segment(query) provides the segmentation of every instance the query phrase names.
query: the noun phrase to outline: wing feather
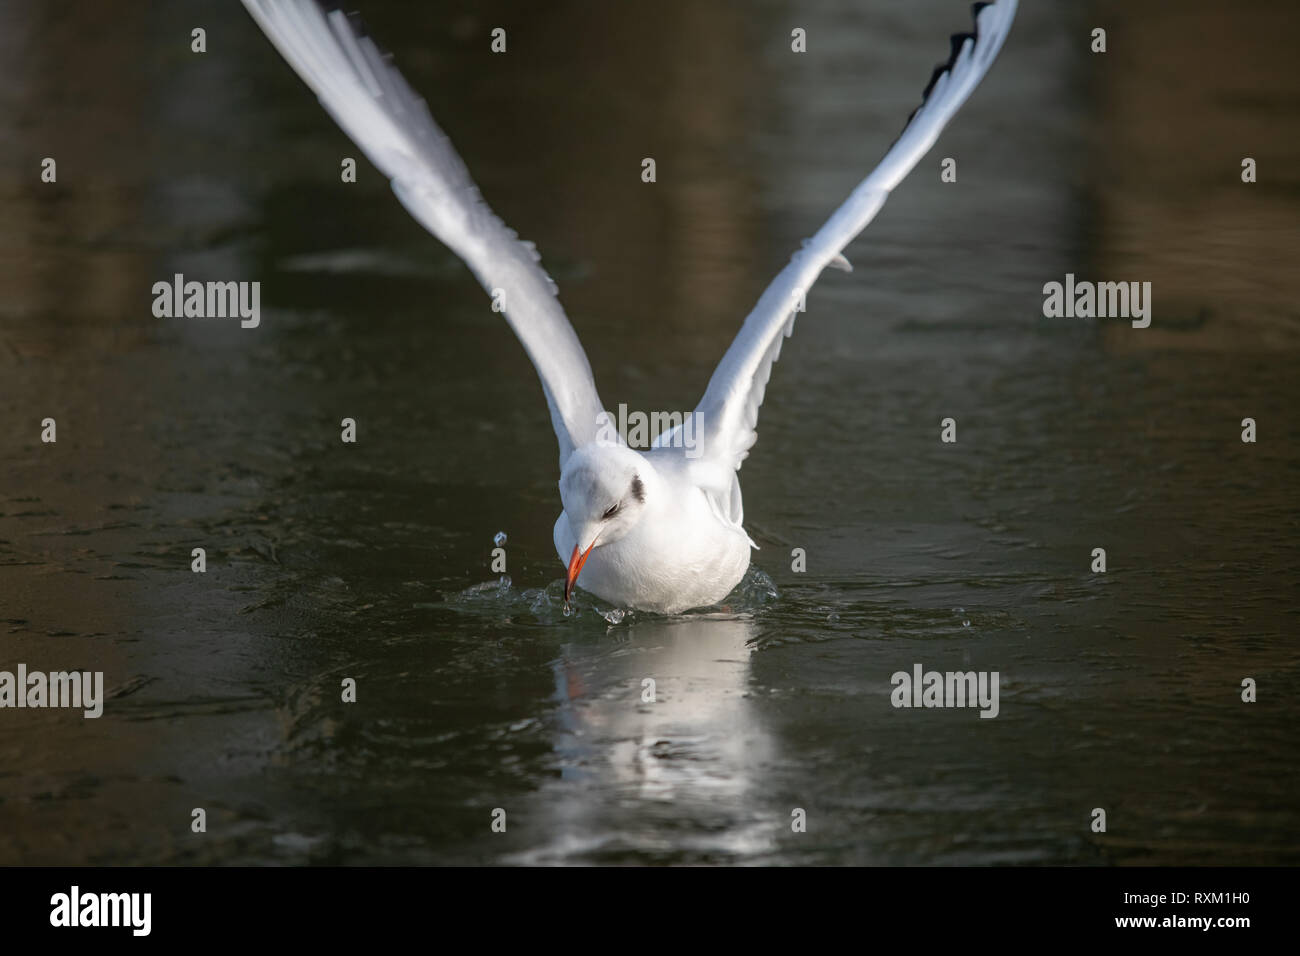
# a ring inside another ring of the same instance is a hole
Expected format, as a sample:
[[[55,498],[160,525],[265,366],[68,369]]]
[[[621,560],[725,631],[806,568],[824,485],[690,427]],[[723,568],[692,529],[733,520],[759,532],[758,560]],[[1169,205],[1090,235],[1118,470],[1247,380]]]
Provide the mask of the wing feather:
[[[808,290],[827,266],[848,267],[841,250],[871,222],[891,192],[933,146],[939,134],[985,75],[1007,36],[1016,10],[1016,0],[974,4],[975,33],[953,35],[950,60],[936,69],[919,105],[882,161],[810,240],[806,241],[761,296],[714,373],[696,411],[703,437],[702,457],[708,460],[698,469],[706,489],[724,501],[734,495],[719,466],[737,470],[755,442],[758,413],[784,337],[791,335],[797,310]]]
[[[285,59],[317,95],[325,109],[377,168],[390,178],[396,196],[415,219],[462,258],[489,294],[504,293],[504,314],[540,377],[560,449],[561,468],[573,449],[595,439],[604,413],[585,352],[555,295],[555,284],[541,267],[535,247],[518,239],[483,201],[464,164],[419,97],[369,36],[365,35],[358,20],[336,10],[326,12],[313,0],[243,0],[245,7]]]

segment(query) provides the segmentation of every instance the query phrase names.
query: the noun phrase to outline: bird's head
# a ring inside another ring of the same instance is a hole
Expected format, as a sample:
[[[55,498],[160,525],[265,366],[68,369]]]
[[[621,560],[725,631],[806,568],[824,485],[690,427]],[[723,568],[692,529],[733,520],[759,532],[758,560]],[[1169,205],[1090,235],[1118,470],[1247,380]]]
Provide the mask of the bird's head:
[[[576,545],[569,561],[564,600],[569,601],[576,580],[593,548],[610,544],[627,535],[644,517],[648,498],[657,482],[653,466],[642,454],[621,444],[591,443],[575,450],[564,464],[559,484],[562,502],[570,527],[576,535]]]

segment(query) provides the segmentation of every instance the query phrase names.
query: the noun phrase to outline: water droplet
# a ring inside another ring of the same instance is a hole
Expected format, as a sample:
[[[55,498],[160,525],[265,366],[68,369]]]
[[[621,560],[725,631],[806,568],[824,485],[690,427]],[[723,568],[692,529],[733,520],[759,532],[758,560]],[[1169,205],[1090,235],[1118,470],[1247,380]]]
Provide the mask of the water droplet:
[[[968,619],[964,619],[963,622],[963,627],[970,627],[970,622]]]
[[[617,624],[621,623],[625,616],[625,611],[621,609],[613,609],[603,613],[604,618],[611,624]]]
[[[494,536],[494,543],[496,547],[503,547],[507,540],[506,532],[500,531]]]
[[[833,611],[827,615],[827,622],[832,625],[838,624],[840,620],[840,616],[838,612]]]

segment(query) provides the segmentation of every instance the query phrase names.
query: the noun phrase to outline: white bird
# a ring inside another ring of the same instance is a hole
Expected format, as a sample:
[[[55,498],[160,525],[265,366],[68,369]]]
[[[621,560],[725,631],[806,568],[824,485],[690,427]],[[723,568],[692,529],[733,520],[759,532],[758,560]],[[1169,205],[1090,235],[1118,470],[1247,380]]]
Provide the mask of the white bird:
[[[744,529],[738,469],[756,439],[757,414],[784,336],[790,336],[801,299],[827,265],[851,270],[841,251],[872,221],[891,191],[916,166],[989,69],[1010,29],[1017,0],[974,4],[975,32],[953,35],[950,60],[935,70],[921,103],[882,160],[764,291],[715,371],[694,414],[695,441],[686,449],[677,430],[661,436],[644,452],[629,448],[617,434],[598,396],[588,360],[532,244],[521,242],[484,203],[464,164],[421,100],[358,23],[338,10],[326,12],[313,0],[242,0],[256,22],[348,136],[391,181],[394,192],[413,217],[463,259],[487,291],[504,304],[504,314],[539,374],[559,445],[561,513],[554,527],[554,545],[566,568],[566,603],[581,573],[584,589],[617,606],[670,614],[719,602],[739,583],[748,567],[752,542]]]

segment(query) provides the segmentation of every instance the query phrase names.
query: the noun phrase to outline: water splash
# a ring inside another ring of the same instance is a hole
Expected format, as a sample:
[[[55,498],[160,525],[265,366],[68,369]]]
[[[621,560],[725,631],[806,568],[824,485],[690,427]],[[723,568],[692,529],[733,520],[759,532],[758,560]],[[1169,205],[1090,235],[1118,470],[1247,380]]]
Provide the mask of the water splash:
[[[770,576],[756,566],[751,565],[740,583],[724,603],[730,604],[733,610],[754,611],[772,604],[779,599],[780,594]]]
[[[542,625],[566,624],[570,621],[597,621],[603,626],[629,619],[633,612],[616,608],[596,602],[589,594],[577,594],[567,608],[563,595],[563,581],[557,580],[542,588],[517,589],[509,577],[503,575],[500,580],[480,583],[450,595],[439,605],[475,614],[502,615],[517,623],[531,619]]]
[[[541,588],[517,589],[508,575],[503,575],[499,580],[480,583],[449,595],[441,605],[472,612],[503,614],[514,620],[531,617],[539,624],[548,625],[565,624],[571,621],[597,620],[606,625],[631,625],[640,617],[657,615],[610,605],[585,592],[577,591],[567,608],[563,595],[563,581],[558,579]],[[689,611],[680,616],[754,613],[772,605],[780,595],[769,575],[752,566],[742,580],[726,599],[713,606]]]

